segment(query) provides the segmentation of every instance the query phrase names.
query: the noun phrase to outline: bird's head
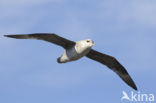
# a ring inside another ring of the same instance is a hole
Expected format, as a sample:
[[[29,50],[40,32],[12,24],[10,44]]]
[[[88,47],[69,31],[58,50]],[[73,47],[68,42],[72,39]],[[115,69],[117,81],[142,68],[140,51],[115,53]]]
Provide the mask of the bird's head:
[[[89,39],[87,39],[86,41],[85,39],[86,45],[87,45],[91,47],[95,45],[93,40]]]
[[[81,44],[81,46],[88,48],[92,48],[90,47],[94,46],[94,44],[93,40],[89,39],[85,39],[87,40],[82,40],[77,43]]]

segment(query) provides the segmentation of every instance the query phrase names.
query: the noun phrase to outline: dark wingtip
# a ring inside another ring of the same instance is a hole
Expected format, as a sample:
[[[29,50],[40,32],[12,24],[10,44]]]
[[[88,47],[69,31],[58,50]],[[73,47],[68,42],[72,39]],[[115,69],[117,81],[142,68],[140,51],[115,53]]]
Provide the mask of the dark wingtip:
[[[61,57],[57,58],[57,62],[60,64],[61,63],[60,58]]]
[[[137,87],[132,79],[128,74],[127,77],[124,81],[131,87],[135,90],[137,91],[138,90]]]
[[[135,84],[134,85],[130,85],[134,90],[138,91],[138,90]]]
[[[4,37],[8,37],[10,35],[4,35]]]
[[[4,35],[4,37],[7,37],[19,39],[27,39],[27,35]]]
[[[127,71],[125,73],[127,74],[124,75],[120,73],[117,73],[124,82],[132,88],[137,91],[138,90],[136,85],[132,78],[130,76]]]
[[[4,35],[4,37],[12,37],[13,39],[14,35]]]
[[[132,88],[137,91],[138,91],[138,90],[135,84],[131,86],[133,87]]]

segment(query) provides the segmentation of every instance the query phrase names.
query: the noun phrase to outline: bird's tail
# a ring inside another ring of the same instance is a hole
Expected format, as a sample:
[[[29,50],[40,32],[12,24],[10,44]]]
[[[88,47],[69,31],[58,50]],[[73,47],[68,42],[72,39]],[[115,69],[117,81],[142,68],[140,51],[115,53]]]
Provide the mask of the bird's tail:
[[[57,62],[60,63],[62,63],[60,59],[60,58],[61,57],[57,58]]]

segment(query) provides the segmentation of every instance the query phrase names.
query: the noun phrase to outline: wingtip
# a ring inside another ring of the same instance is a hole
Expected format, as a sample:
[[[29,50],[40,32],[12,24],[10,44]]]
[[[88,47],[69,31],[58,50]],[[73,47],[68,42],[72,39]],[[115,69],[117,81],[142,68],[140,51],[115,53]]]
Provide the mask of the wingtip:
[[[8,37],[8,35],[3,35],[4,37]]]
[[[137,91],[139,90],[137,89],[136,85],[135,85],[131,87],[133,88],[133,89]]]
[[[137,91],[138,90],[136,85],[134,81],[132,79],[128,73],[126,73],[126,76],[120,75],[119,73],[119,75],[124,82],[132,88]]]
[[[19,35],[4,35],[4,37],[15,38],[21,38],[23,36]]]
[[[4,35],[4,37],[14,37],[11,35]]]
[[[126,83],[135,90],[138,91],[137,87],[133,80],[129,77],[128,83],[127,81]]]
[[[60,58],[61,57],[57,58],[57,61],[60,65],[61,63]]]

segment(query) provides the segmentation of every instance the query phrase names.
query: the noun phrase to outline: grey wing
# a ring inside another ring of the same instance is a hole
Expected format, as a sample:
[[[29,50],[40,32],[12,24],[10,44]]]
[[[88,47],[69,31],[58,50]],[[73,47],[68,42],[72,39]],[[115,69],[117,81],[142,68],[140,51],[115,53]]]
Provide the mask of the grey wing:
[[[36,39],[43,40],[56,44],[61,46],[66,49],[67,49],[75,45],[75,42],[70,40],[68,40],[53,33],[35,33],[33,34],[25,34],[19,35],[21,34],[15,35],[4,35],[4,36],[18,39]]]
[[[105,65],[111,69],[119,75],[121,79],[134,89],[137,90],[137,88],[134,82],[126,70],[114,57],[104,54],[101,53],[92,49],[91,50],[86,56],[89,58],[99,62]]]

